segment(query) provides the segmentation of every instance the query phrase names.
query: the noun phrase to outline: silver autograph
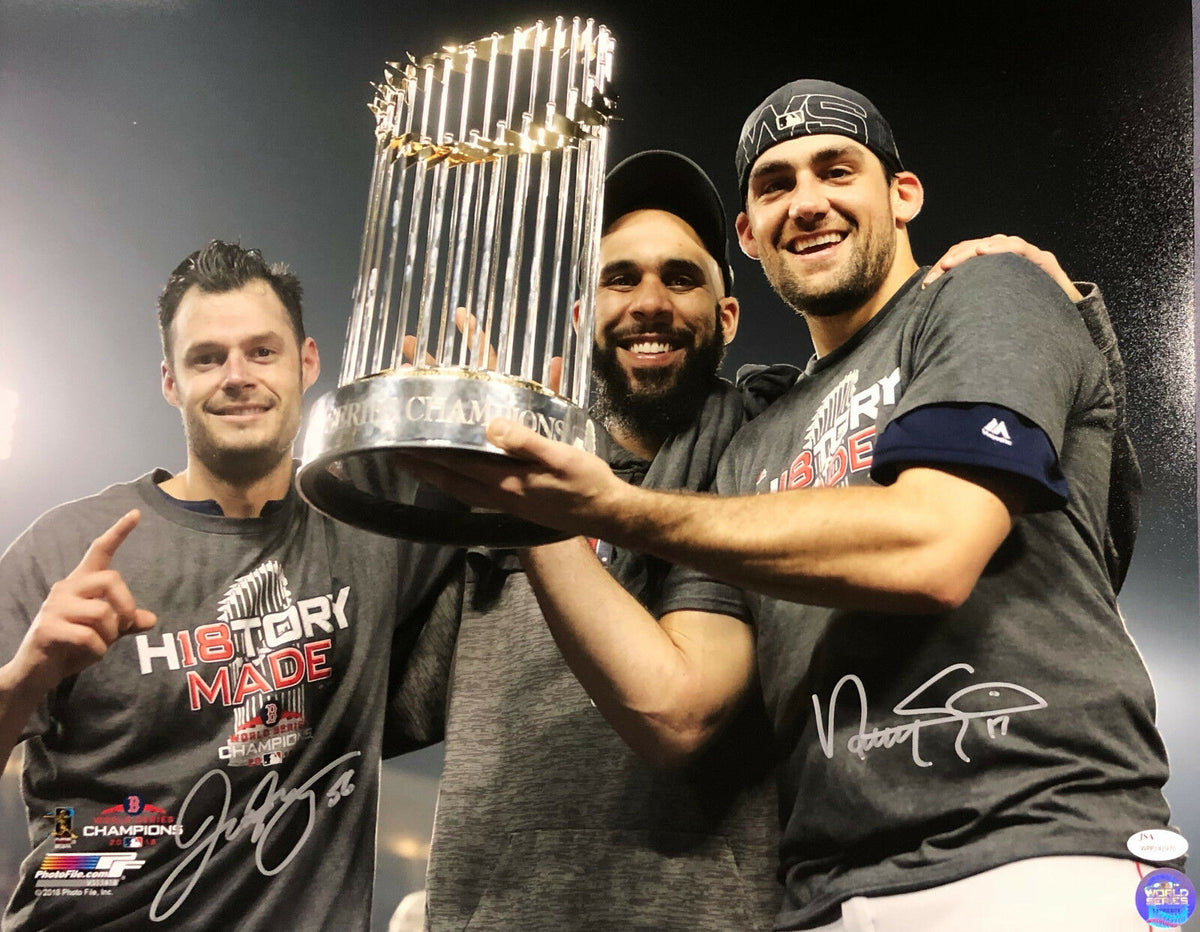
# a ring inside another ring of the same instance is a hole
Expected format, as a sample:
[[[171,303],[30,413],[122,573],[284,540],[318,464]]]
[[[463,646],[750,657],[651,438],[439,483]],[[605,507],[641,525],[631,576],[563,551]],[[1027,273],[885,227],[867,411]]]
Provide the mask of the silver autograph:
[[[966,763],[971,760],[962,747],[971,721],[984,718],[989,738],[1007,735],[1010,715],[1047,708],[1047,702],[1031,690],[1017,684],[1001,682],[986,682],[965,687],[952,693],[941,706],[913,707],[921,693],[953,672],[961,670],[974,675],[975,669],[966,663],[955,663],[928,679],[893,708],[894,714],[913,717],[904,724],[885,728],[868,728],[866,690],[858,676],[849,673],[839,680],[830,695],[827,714],[823,719],[819,698],[814,693],[813,698],[819,742],[826,757],[832,760],[834,752],[833,744],[835,708],[843,687],[851,684],[857,692],[860,712],[858,731],[847,738],[846,749],[863,760],[869,750],[891,747],[910,740],[913,761],[920,767],[930,767],[932,762],[922,759],[918,748],[921,729],[941,725],[956,723],[960,726],[954,744],[956,755]],[[1006,691],[1029,701],[1007,706],[998,705]]]
[[[157,922],[165,921],[182,905],[203,873],[220,839],[231,841],[249,832],[249,843],[256,845],[255,864],[262,875],[271,876],[284,869],[294,858],[309,836],[316,813],[317,793],[313,788],[316,783],[352,759],[362,755],[356,750],[338,757],[295,788],[279,790],[279,772],[273,771],[264,776],[251,793],[241,816],[229,817],[232,789],[229,777],[223,770],[214,769],[202,776],[185,797],[178,813],[178,824],[189,827],[188,810],[196,793],[211,781],[223,788],[224,796],[218,816],[203,813],[195,832],[176,837],[178,847],[191,850],[172,871],[155,896],[150,909],[150,920]],[[302,833],[291,850],[276,864],[264,864],[264,853],[272,831],[282,823],[294,804],[300,802],[307,804],[307,820]],[[332,808],[354,791],[354,770],[348,767],[339,773],[324,792],[325,806]],[[183,880],[184,885],[172,904],[163,908],[166,898],[190,867],[194,872]]]

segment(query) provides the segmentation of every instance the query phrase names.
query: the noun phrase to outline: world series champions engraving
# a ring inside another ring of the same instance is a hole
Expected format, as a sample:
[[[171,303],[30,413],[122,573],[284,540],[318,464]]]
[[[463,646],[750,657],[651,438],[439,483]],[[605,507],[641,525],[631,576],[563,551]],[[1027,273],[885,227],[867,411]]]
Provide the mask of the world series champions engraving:
[[[496,416],[510,418],[554,439],[594,448],[594,429],[586,414],[608,126],[613,108],[610,89],[614,43],[607,28],[589,21],[556,19],[439,51],[406,64],[389,63],[374,99],[376,145],[360,261],[338,387],[317,401],[306,429],[297,486],[312,506],[336,519],[391,536],[461,545],[516,546],[555,540],[560,534],[507,515],[470,509],[405,472],[392,454],[453,450],[465,456],[503,456],[485,437],[486,424]]]

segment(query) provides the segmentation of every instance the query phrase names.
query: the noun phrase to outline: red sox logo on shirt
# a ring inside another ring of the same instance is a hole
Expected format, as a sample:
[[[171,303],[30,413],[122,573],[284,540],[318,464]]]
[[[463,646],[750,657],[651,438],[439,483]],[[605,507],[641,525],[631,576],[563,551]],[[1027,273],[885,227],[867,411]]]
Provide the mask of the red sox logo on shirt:
[[[805,429],[801,449],[778,475],[770,475],[766,468],[760,468],[756,481],[758,491],[779,491],[792,488],[831,487],[848,484],[850,475],[871,468],[878,421],[883,413],[897,404],[900,370],[897,366],[892,372],[862,390],[858,388],[860,373],[856,368],[847,373],[823,398]]]
[[[140,848],[157,844],[159,840],[179,836],[180,828],[174,816],[162,808],[146,801],[140,794],[130,793],[125,796],[121,804],[105,808],[93,818],[92,824],[84,826],[82,833],[85,838],[105,838],[110,847]]]

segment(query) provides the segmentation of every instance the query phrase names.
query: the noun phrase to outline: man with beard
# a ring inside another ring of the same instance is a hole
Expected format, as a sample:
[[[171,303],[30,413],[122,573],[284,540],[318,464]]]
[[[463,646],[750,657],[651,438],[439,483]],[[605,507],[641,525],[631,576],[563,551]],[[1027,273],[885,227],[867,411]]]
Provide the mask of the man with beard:
[[[899,932],[1145,929],[1134,898],[1146,870],[1126,845],[1140,832],[1167,828],[1165,751],[1154,727],[1152,685],[1120,618],[1104,549],[1116,408],[1106,366],[1069,302],[1031,264],[1015,256],[987,256],[953,269],[931,283],[912,255],[906,228],[924,203],[920,180],[902,166],[889,126],[865,96],[826,81],[797,81],[774,92],[746,121],[736,162],[746,204],[737,221],[739,243],[807,322],[817,353],[794,388],[736,435],[718,469],[714,496],[670,494],[622,484],[598,459],[500,420],[489,427],[489,439],[524,462],[492,464],[467,477],[446,461],[425,473],[459,498],[571,531],[588,532],[702,571],[677,570],[664,586],[658,622],[637,604],[603,601],[599,575],[539,573],[539,597],[564,651],[601,709],[632,746],[663,762],[684,763],[709,745],[759,681],[780,757],[781,872],[787,888],[775,928]]]
[[[472,549],[461,557],[461,618],[446,701],[426,688],[432,672],[407,669],[405,687],[395,692],[392,724],[406,734],[446,741],[427,880],[427,915],[433,932],[477,927],[493,930],[631,929],[694,930],[768,929],[780,894],[773,870],[777,812],[768,752],[770,735],[760,708],[747,707],[736,727],[693,767],[667,773],[648,766],[621,741],[565,664],[545,621],[524,566],[541,552],[578,546],[623,595],[656,610],[668,564],[601,541],[569,542],[524,552]],[[717,374],[726,344],[736,333],[739,305],[732,295],[724,210],[714,185],[696,164],[674,152],[648,150],[615,166],[607,179],[596,310],[594,385],[601,449],[622,480],[652,488],[707,489],[720,452],[745,418],[746,400]]]
[[[591,412],[623,446],[651,460],[666,439],[694,424],[698,417],[723,361],[726,343],[733,339],[737,324],[736,302],[731,296],[731,274],[726,265],[722,269],[723,296],[714,300],[708,316],[662,326],[649,311],[633,310],[629,318],[613,315],[611,296],[632,291],[643,279],[638,263],[627,258],[607,263],[598,294],[608,318],[599,320],[593,355],[594,386]],[[667,216],[629,214],[651,208],[635,207],[621,214],[605,228],[609,236],[601,245],[611,256],[627,242],[639,246],[659,245],[680,233],[678,212],[659,211]],[[665,270],[664,288],[672,292],[689,292],[687,285],[702,281],[704,270],[677,258]],[[651,158],[667,158],[646,153],[613,178],[616,190],[608,197],[610,205],[619,195],[628,198],[628,184],[621,186],[628,172]],[[646,191],[643,197],[652,204],[651,195],[659,192]]]
[[[282,265],[268,265],[259,253],[215,240],[177,266],[159,299],[163,396],[181,412],[186,440],[187,468],[173,475],[161,469],[51,510],[22,535],[0,559],[0,761],[24,742],[23,792],[29,815],[30,852],[4,918],[4,929],[209,929],[368,929],[374,876],[374,836],[390,642],[401,657],[422,629],[416,612],[435,591],[442,551],[393,542],[328,520],[300,501],[291,487],[292,445],[300,423],[302,393],[318,376],[317,346],[303,331],[300,282]]]

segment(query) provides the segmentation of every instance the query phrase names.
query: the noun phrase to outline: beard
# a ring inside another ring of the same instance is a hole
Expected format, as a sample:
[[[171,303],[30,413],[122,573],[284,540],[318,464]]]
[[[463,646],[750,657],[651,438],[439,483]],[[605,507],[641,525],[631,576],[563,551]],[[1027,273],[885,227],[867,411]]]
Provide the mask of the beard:
[[[764,272],[776,293],[790,306],[802,315],[817,317],[832,317],[855,310],[867,302],[882,286],[893,264],[896,249],[894,236],[877,226],[857,243],[844,268],[832,283],[806,280],[787,264],[785,257],[777,253],[763,263]]]
[[[233,485],[242,485],[262,479],[278,467],[280,461],[291,457],[295,435],[298,431],[298,420],[289,435],[288,425],[281,425],[281,430],[258,439],[240,438],[232,442],[218,438],[203,419],[189,411],[184,418],[184,431],[188,447],[211,475]]]
[[[709,339],[687,347],[682,361],[678,367],[642,370],[632,377],[618,362],[616,344],[604,347],[597,344],[593,351],[593,415],[610,430],[617,426],[633,434],[659,443],[691,425],[696,419],[716,378],[725,354],[724,332],[720,317],[720,306],[716,304],[714,312],[715,328]],[[679,327],[671,334],[674,339],[685,343],[695,339],[694,331]]]

